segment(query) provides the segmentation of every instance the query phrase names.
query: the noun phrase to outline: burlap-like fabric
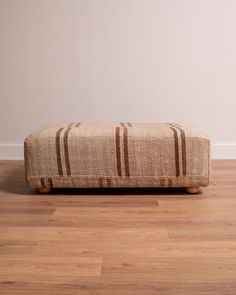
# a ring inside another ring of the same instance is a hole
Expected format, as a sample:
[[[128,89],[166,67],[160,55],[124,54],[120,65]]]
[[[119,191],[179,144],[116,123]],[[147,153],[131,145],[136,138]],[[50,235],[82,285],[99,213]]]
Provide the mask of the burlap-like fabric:
[[[206,135],[193,127],[171,123],[77,123],[50,125],[44,127],[28,136],[25,141],[25,163],[26,179],[29,185],[36,188],[49,187],[175,187],[207,186],[209,182],[210,158],[210,141]]]

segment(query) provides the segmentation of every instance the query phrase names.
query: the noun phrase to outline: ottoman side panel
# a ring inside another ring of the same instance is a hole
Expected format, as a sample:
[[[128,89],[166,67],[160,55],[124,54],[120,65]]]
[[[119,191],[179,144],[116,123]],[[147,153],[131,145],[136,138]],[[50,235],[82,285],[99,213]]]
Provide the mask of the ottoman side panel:
[[[187,138],[186,141],[186,146],[187,154],[186,152],[187,172],[187,176],[190,177],[199,176],[205,179],[204,183],[201,184],[201,186],[206,186],[209,184],[210,176],[210,168],[211,164],[210,153],[210,141],[206,139],[198,138]]]
[[[54,137],[46,138],[38,138],[34,136],[29,136],[24,143],[25,165],[25,170],[26,180],[29,185],[33,187],[41,187],[40,178],[51,178],[56,175],[58,175],[57,161],[56,154],[56,143]]]
[[[211,157],[210,140],[206,134],[200,130],[192,126],[184,124],[180,124],[172,123],[173,128],[177,130],[178,136],[180,156],[179,156],[181,167],[183,170],[183,176],[185,176],[187,186],[207,186],[209,183],[210,177]]]

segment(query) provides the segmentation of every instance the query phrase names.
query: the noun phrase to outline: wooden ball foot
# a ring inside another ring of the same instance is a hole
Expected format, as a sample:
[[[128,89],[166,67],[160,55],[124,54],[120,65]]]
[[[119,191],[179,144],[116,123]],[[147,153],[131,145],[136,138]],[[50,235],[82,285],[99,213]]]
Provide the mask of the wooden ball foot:
[[[200,192],[200,188],[198,187],[186,187],[185,189],[187,193],[194,194],[199,193]]]
[[[46,194],[50,192],[51,192],[52,189],[50,188],[45,187],[43,188],[39,188],[38,191],[39,193]]]

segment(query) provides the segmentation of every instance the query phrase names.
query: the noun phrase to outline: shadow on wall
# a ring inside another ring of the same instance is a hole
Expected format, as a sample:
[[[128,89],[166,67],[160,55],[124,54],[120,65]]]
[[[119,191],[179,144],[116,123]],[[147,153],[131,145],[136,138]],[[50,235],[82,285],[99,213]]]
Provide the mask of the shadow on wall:
[[[164,195],[186,195],[184,189],[180,188],[96,188],[92,189],[80,188],[62,188],[58,189],[54,188],[52,192],[47,195],[84,195],[89,196],[100,195],[109,197],[113,195],[126,196],[139,196],[145,197],[145,195],[155,195],[159,196]],[[28,187],[25,181],[24,166],[24,161],[2,161],[0,174],[1,176],[0,189],[0,193],[3,192],[9,193],[17,195],[36,195],[47,196],[37,192],[35,189]]]

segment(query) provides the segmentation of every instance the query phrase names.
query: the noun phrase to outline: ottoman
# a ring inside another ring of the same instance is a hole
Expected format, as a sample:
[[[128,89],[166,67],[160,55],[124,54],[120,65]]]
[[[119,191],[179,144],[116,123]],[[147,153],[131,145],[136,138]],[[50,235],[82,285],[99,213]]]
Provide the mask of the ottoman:
[[[38,189],[41,193],[47,193],[53,188],[99,188],[111,187],[115,188],[140,187],[184,187],[190,193],[197,193],[199,188],[209,185],[210,155],[210,142],[207,136],[199,130],[183,124],[169,123],[131,123],[127,122],[113,123],[83,123],[75,123],[53,124],[45,126],[28,136],[24,142],[25,164],[26,181],[30,187]]]

